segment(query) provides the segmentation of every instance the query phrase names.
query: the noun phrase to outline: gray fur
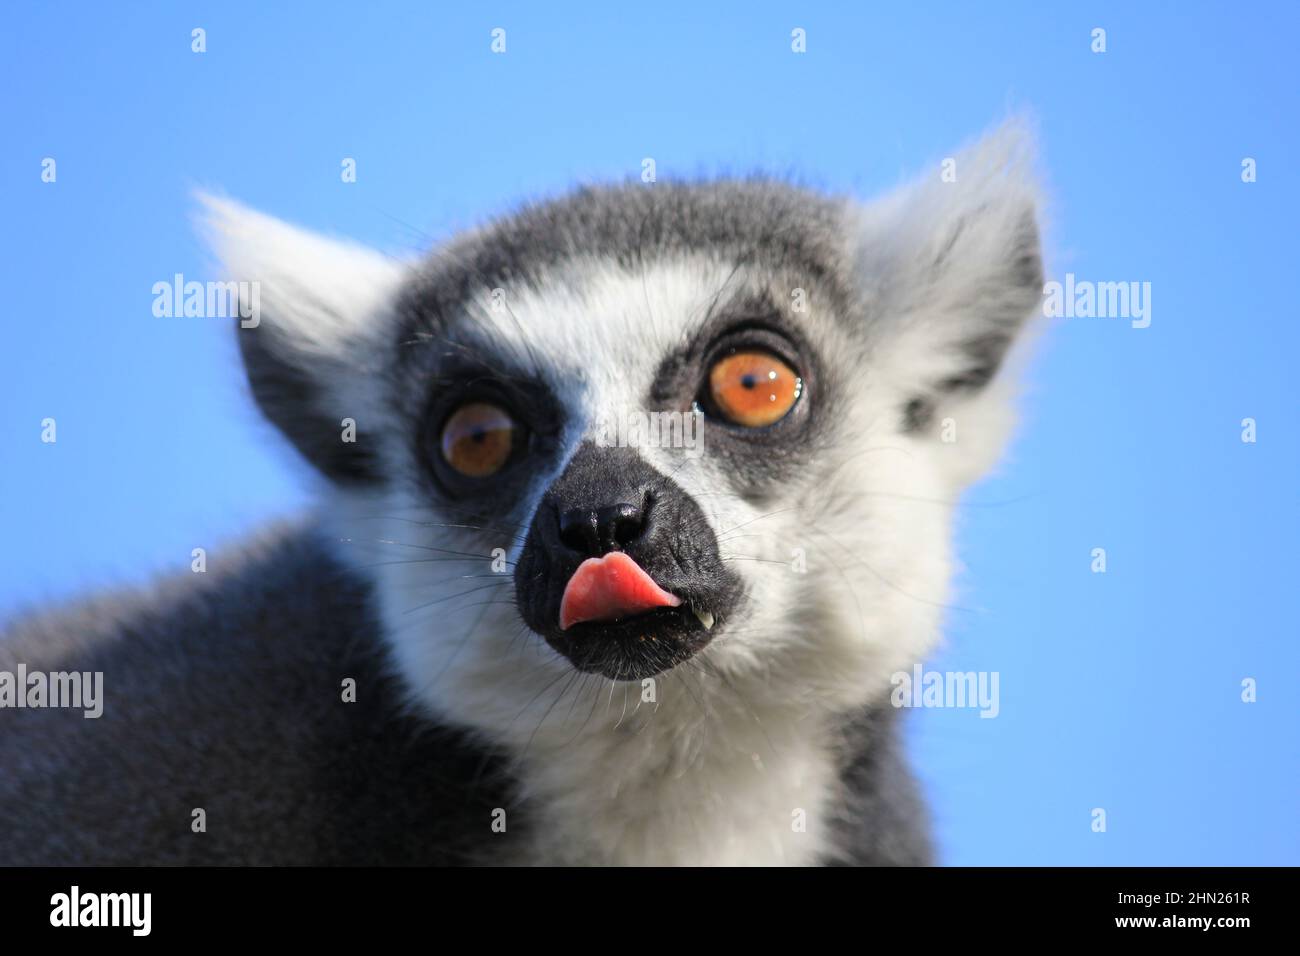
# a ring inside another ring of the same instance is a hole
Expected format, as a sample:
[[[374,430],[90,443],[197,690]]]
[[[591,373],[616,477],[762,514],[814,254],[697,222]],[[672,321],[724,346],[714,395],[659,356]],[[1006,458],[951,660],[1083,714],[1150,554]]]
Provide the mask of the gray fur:
[[[94,600],[71,609],[17,623],[0,646],[0,668],[102,670],[106,702],[100,719],[85,719],[77,709],[0,710],[0,865],[146,864],[437,864],[475,862],[508,853],[522,824],[501,759],[470,733],[438,726],[407,711],[381,645],[365,584],[333,558],[317,534],[296,528],[272,533],[242,553],[213,553],[213,561],[230,569],[172,579],[145,593]],[[514,830],[492,834],[491,811],[507,807]],[[342,702],[343,679],[357,680],[356,703]],[[192,833],[192,810],[205,809],[207,832]]]

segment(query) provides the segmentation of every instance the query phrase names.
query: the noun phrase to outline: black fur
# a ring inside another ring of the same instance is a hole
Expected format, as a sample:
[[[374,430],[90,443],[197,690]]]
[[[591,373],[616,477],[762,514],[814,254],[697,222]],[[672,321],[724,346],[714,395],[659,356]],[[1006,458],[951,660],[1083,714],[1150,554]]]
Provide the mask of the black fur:
[[[374,484],[382,481],[373,445],[376,436],[364,427],[356,428],[355,441],[342,442],[343,423],[323,411],[321,385],[316,376],[281,356],[272,343],[272,333],[269,325],[259,325],[250,329],[236,325],[235,330],[252,395],[267,418],[278,427],[308,461],[330,478],[342,485]]]
[[[901,712],[885,701],[844,718],[838,730],[841,758],[840,770],[843,798],[836,808],[832,826],[834,855],[823,862],[842,865],[887,865],[926,866],[935,863],[928,816],[916,781],[909,766],[900,737]]]

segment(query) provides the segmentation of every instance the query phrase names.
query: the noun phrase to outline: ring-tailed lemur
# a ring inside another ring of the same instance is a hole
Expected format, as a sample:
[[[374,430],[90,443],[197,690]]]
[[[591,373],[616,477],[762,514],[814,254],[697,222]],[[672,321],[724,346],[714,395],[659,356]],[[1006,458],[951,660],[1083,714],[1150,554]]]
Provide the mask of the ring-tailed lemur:
[[[16,673],[102,672],[103,716],[33,706],[0,708],[0,863],[575,863],[688,864],[923,863],[932,860],[924,814],[898,744],[889,677],[919,661],[935,641],[949,579],[952,501],[995,460],[1010,417],[1003,357],[1041,300],[1042,274],[1028,138],[1013,122],[886,199],[864,205],[762,180],[585,188],[457,237],[420,261],[401,261],[307,233],[224,200],[206,199],[206,220],[231,279],[258,283],[261,315],[236,330],[253,395],[265,414],[327,479],[328,494],[311,523],[275,530],[237,552],[212,552],[207,573],[17,622],[0,645],[0,668],[17,694]]]

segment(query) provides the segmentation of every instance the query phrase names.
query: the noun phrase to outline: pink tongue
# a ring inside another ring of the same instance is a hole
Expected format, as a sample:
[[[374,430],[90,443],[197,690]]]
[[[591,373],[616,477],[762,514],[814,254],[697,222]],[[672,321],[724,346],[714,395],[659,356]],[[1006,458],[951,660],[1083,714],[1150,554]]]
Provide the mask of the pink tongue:
[[[563,631],[580,622],[615,620],[658,607],[681,605],[681,599],[665,591],[632,559],[622,552],[612,552],[600,558],[589,558],[581,563],[565,587],[560,609],[560,626]]]

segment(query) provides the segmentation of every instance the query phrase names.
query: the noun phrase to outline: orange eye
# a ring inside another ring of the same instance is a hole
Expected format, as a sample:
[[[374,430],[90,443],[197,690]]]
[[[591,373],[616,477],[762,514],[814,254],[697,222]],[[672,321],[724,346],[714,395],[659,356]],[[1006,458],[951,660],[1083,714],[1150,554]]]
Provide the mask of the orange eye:
[[[510,415],[498,406],[486,403],[469,403],[458,408],[447,420],[443,426],[441,437],[441,450],[444,458],[453,469],[465,476],[475,478],[488,477],[501,469],[509,458],[514,444],[515,424]]]
[[[714,405],[730,421],[746,427],[761,427],[773,424],[783,418],[794,405],[802,390],[802,381],[793,369],[770,353],[759,351],[738,351],[715,362],[709,374],[710,392]]]

